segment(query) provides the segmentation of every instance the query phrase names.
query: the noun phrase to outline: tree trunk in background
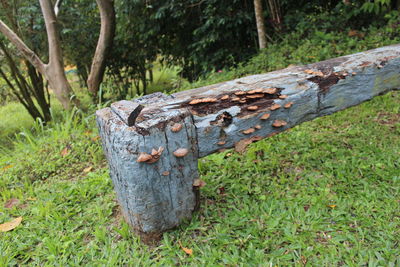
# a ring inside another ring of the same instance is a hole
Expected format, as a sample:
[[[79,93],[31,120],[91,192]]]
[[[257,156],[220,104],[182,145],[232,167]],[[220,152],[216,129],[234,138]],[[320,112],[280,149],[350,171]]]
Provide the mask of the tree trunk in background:
[[[271,16],[275,30],[280,31],[282,26],[282,18],[279,0],[267,0],[269,11],[269,12],[271,15]]]
[[[263,11],[261,0],[254,0],[255,15],[256,19],[258,35],[259,44],[259,48],[262,49],[266,48],[266,43],[267,45],[266,39],[266,35],[264,22]]]
[[[101,25],[100,34],[92,64],[89,76],[87,82],[89,91],[95,99],[96,97],[103,79],[106,66],[106,59],[108,54],[111,49],[115,32],[115,15],[114,4],[113,0],[96,0],[98,6],[100,11]]]
[[[51,0],[39,0],[40,4],[45,23],[46,28],[49,47],[49,63],[44,66],[45,70],[43,74],[48,81],[50,86],[54,91],[55,94],[65,109],[71,109],[71,101],[76,105],[80,104],[74,96],[72,89],[66,77],[64,69],[63,59],[60,41],[59,34],[56,27],[57,21],[56,17]]]
[[[59,36],[56,26],[56,19],[52,5],[51,0],[40,0],[40,4],[45,23],[48,41],[49,51],[49,63],[45,64],[41,61],[37,54],[33,51],[18,37],[16,33],[7,26],[4,22],[0,20],[0,30],[11,43],[16,47],[23,57],[31,63],[36,69],[39,72],[43,75],[48,82],[50,86],[54,91],[55,95],[65,109],[71,109],[71,102],[79,106],[79,101],[75,98],[71,87],[65,75]]]

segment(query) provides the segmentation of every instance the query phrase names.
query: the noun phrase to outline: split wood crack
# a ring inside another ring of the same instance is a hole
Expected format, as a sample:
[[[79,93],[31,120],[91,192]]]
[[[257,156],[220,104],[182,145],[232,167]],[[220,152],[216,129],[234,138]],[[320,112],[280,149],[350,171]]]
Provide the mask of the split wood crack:
[[[198,205],[199,194],[197,162],[199,158],[221,150],[234,147],[239,151],[243,151],[248,144],[271,136],[309,120],[330,114],[361,103],[385,92],[400,88],[400,45],[393,45],[303,66],[297,66],[264,74],[255,75],[213,85],[176,93],[169,96],[159,93],[152,94],[130,101],[125,100],[114,103],[111,107],[97,111],[97,120],[104,149],[110,168],[110,172],[125,219],[131,226],[146,239],[157,238],[165,231],[179,225],[183,220],[191,218],[193,212]]]

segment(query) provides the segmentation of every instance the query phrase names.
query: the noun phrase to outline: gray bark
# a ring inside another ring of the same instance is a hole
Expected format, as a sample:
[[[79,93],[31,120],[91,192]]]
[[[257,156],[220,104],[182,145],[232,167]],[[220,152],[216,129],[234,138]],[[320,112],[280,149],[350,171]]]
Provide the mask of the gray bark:
[[[196,203],[196,188],[191,187],[197,176],[197,159],[226,148],[236,147],[239,151],[247,144],[277,134],[303,122],[327,115],[361,103],[390,90],[400,88],[400,45],[393,45],[309,65],[289,68],[264,74],[250,76],[218,84],[176,93],[168,97],[159,94],[151,95],[134,101],[146,107],[134,115],[134,126],[129,126],[110,107],[97,112],[97,119],[105,153],[109,162],[111,176],[126,218],[134,229],[151,237],[157,236],[164,231],[178,225],[183,219],[190,218]],[[160,147],[166,148],[160,155],[157,151]],[[151,156],[153,148],[155,157]]]

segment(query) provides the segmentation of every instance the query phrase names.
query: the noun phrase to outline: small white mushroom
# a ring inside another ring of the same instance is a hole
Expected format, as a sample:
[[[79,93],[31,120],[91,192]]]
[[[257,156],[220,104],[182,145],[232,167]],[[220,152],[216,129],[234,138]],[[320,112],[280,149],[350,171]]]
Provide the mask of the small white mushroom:
[[[183,157],[187,155],[189,151],[188,149],[184,148],[180,148],[173,152],[173,154],[177,157]]]

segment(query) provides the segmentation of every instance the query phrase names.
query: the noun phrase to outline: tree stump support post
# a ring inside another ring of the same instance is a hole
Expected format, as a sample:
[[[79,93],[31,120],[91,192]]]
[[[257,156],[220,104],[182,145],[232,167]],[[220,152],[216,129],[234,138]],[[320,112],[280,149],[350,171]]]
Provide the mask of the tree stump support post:
[[[198,187],[192,186],[199,177],[197,168],[198,158],[228,148],[234,148],[239,151],[244,149],[248,144],[271,136],[309,120],[330,114],[361,103],[386,92],[400,88],[400,45],[393,45],[303,66],[296,66],[264,74],[255,75],[213,85],[176,93],[170,96],[159,93],[152,94],[132,101],[122,101],[114,103],[108,108],[97,111],[96,115],[104,150],[110,167],[110,173],[124,217],[131,227],[147,240],[158,239],[164,231],[179,225],[183,220],[190,219],[194,210],[198,205]]]

